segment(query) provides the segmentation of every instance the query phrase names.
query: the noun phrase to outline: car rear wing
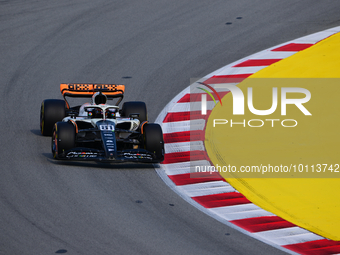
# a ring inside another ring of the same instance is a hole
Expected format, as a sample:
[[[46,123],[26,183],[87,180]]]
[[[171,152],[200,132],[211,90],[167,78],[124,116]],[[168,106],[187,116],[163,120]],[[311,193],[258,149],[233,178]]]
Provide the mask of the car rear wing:
[[[60,84],[60,90],[63,96],[67,106],[69,109],[69,105],[66,99],[66,97],[92,97],[93,94],[97,92],[101,92],[106,95],[108,99],[119,98],[118,102],[115,104],[117,105],[121,102],[124,96],[125,89],[125,85],[109,84],[84,84],[72,83],[69,83],[65,84]]]

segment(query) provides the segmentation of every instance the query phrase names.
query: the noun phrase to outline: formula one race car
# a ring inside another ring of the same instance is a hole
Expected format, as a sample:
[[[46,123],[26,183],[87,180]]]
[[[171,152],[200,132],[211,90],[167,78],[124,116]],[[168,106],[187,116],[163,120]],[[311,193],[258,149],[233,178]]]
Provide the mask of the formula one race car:
[[[42,135],[47,136],[52,136],[52,152],[55,159],[87,160],[125,162],[136,162],[157,163],[164,161],[164,149],[163,134],[160,125],[153,123],[148,123],[147,118],[147,111],[145,103],[137,101],[125,102],[120,110],[118,105],[122,101],[125,89],[125,85],[107,84],[60,84],[60,90],[65,100],[49,99],[43,101],[41,106],[40,121],[40,127]],[[84,97],[92,98],[91,103],[85,103],[81,105],[71,107],[65,97]],[[114,105],[107,104],[107,99],[118,99]]]

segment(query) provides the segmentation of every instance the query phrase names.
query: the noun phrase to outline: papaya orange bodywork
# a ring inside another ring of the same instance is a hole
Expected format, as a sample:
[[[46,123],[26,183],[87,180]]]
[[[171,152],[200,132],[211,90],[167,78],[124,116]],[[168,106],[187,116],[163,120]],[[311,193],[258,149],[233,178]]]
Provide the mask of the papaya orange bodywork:
[[[125,85],[109,84],[93,84],[67,83],[62,83],[64,84],[60,84],[60,90],[65,100],[67,108],[71,108],[70,107],[65,97],[67,96],[70,97],[92,97],[93,94],[99,91],[101,91],[109,98],[113,98],[120,97],[122,101],[122,99],[124,95],[125,89]]]
[[[125,91],[125,85],[109,84],[74,84],[69,83],[67,84],[60,84],[60,90],[63,96],[66,94],[69,96],[91,96],[96,92],[100,90],[105,90],[105,95],[110,96],[123,95]]]

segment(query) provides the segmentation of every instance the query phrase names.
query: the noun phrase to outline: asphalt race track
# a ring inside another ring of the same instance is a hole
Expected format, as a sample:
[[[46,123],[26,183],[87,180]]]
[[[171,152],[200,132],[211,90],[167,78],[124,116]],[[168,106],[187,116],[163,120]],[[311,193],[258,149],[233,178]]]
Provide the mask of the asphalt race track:
[[[39,129],[39,115],[41,100],[49,98],[61,98],[58,84],[67,82],[88,83],[120,83],[126,85],[125,101],[134,100],[145,101],[148,107],[149,120],[154,121],[161,110],[176,94],[189,85],[190,78],[203,76],[229,63],[256,52],[292,39],[340,25],[339,13],[340,2],[331,0],[272,1],[223,0],[205,1],[183,0],[132,0],[128,1],[80,0],[38,0],[32,1],[0,0],[0,110],[1,114],[0,131],[0,254],[53,254],[57,253],[74,254],[283,254],[285,253],[224,225],[191,206],[164,184],[151,165],[82,163],[54,161],[50,149],[50,138],[41,136]]]

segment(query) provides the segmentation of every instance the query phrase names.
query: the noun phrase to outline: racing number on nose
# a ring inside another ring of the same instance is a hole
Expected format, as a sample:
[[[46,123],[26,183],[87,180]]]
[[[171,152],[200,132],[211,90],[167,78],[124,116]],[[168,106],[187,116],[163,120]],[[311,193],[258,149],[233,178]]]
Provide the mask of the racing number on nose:
[[[113,131],[114,131],[114,125],[101,125],[99,126],[100,130]]]

